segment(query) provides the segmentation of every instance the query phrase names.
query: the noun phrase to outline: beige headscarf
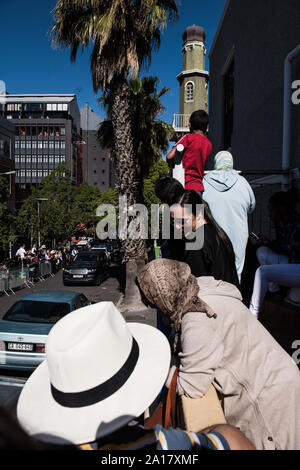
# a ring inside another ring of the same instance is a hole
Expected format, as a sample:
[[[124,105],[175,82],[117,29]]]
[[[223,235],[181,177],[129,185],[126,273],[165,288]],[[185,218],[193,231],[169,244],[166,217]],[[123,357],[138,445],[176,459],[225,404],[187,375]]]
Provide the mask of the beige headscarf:
[[[158,259],[149,263],[138,276],[138,283],[144,295],[149,303],[163,314],[169,318],[175,330],[174,351],[177,350],[178,339],[183,315],[189,312],[199,312],[206,313],[209,318],[217,318],[215,312],[198,296],[199,288],[196,277],[191,274],[191,269],[187,264],[172,260],[166,259]]]

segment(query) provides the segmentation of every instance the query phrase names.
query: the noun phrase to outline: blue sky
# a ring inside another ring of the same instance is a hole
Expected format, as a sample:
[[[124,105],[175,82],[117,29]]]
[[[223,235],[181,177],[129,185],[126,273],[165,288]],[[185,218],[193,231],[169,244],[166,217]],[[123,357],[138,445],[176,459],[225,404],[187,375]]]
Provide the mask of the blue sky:
[[[71,64],[68,50],[58,49],[52,46],[48,31],[53,21],[51,12],[56,4],[55,0],[10,0],[1,3],[0,54],[0,80],[5,81],[8,93],[76,93],[81,108],[87,101],[96,112],[104,117],[104,113],[97,103],[97,97],[93,94],[88,52],[79,55],[75,64]],[[167,111],[160,117],[171,124],[173,113],[178,112],[179,104],[179,86],[175,76],[181,71],[181,59],[182,34],[186,27],[195,24],[203,26],[207,34],[206,46],[209,52],[226,0],[181,0],[178,2],[180,18],[177,22],[169,25],[162,35],[160,50],[152,56],[151,67],[146,71],[142,69],[141,75],[156,75],[160,81],[160,87],[168,87],[171,91],[162,99]],[[208,55],[205,69],[209,69]]]

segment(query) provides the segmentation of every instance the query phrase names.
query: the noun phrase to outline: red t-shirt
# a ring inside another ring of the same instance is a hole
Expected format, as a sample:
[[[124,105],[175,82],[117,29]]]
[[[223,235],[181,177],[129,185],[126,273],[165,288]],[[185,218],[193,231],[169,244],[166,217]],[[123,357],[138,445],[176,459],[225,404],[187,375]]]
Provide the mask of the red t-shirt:
[[[184,145],[184,149],[182,156],[182,164],[185,171],[185,189],[187,190],[204,191],[203,180],[205,166],[206,162],[212,151],[212,144],[204,135],[198,134],[187,134],[178,141],[175,147],[180,144]]]

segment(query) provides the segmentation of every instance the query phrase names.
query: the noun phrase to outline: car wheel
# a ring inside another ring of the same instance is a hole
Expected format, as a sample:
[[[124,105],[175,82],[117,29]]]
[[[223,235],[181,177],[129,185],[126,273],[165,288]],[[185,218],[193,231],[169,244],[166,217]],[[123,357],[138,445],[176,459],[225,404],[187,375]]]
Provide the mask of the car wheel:
[[[96,280],[96,286],[99,286],[101,283],[101,276],[98,276]]]

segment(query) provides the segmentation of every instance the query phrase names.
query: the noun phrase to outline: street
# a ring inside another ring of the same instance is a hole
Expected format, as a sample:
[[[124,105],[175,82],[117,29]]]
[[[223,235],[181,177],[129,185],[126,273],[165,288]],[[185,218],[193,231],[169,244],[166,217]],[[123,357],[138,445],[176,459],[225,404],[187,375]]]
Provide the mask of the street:
[[[53,277],[48,277],[42,282],[37,282],[31,289],[25,288],[16,291],[14,296],[12,292],[9,297],[4,294],[0,297],[0,319],[2,319],[8,309],[19,299],[29,292],[39,290],[65,290],[83,293],[89,300],[97,302],[104,301],[112,301],[116,306],[121,299],[125,281],[124,270],[122,266],[113,263],[110,268],[110,277],[99,286],[87,286],[83,285],[67,286],[63,286],[62,275],[62,271],[60,271]],[[9,409],[14,413],[18,397],[25,383],[31,372],[1,370],[0,375],[0,406]]]
[[[44,282],[38,282],[31,288],[25,288],[15,291],[15,296],[12,292],[8,298],[4,293],[0,298],[0,319],[2,319],[8,309],[19,299],[26,294],[34,290],[65,290],[83,293],[89,300],[97,302],[104,301],[112,301],[116,305],[120,299],[122,294],[121,291],[124,287],[125,280],[124,277],[124,271],[122,266],[113,263],[110,268],[110,277],[99,286],[82,285],[64,286],[62,279],[62,271],[59,271],[53,278],[51,277],[46,278]]]

